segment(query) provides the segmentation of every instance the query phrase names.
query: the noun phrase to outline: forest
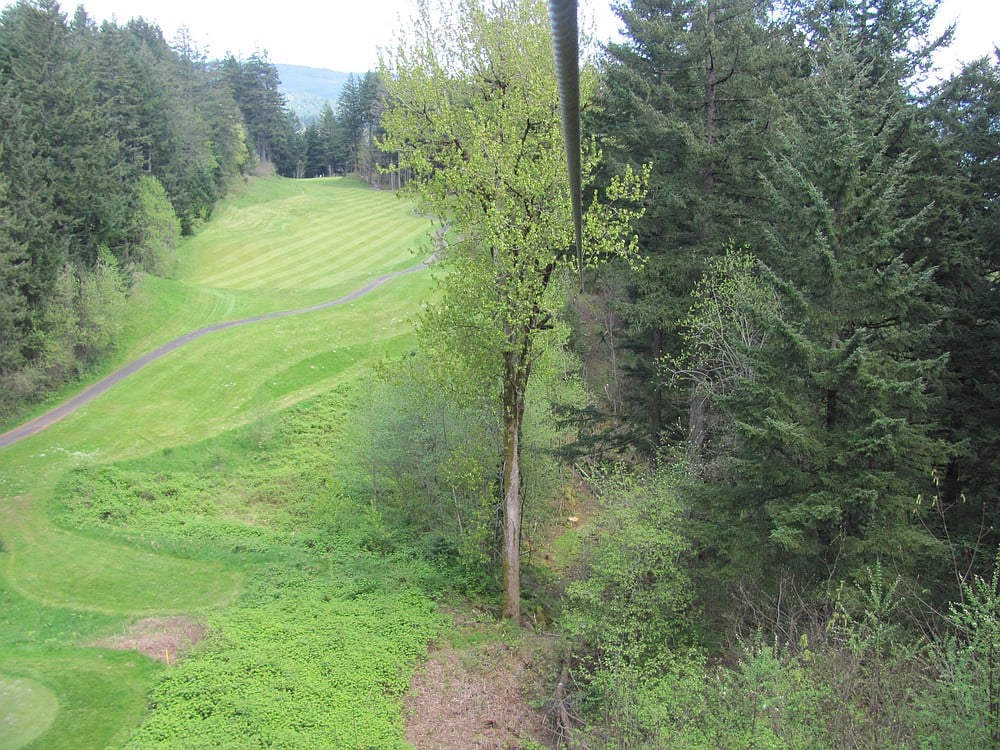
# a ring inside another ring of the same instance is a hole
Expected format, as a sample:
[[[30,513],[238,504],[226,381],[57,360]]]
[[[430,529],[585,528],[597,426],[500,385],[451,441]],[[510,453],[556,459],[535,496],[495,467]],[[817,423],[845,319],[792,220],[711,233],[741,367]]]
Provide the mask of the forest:
[[[980,748],[1000,746],[1000,388],[1000,277],[1000,55],[973,61],[944,81],[932,76],[931,55],[952,36],[930,37],[937,0],[622,0],[624,39],[586,53],[581,82],[585,210],[582,247],[575,246],[549,16],[542,0],[419,4],[414,25],[385,55],[381,69],[356,80],[307,128],[296,122],[277,93],[277,74],[265,56],[214,61],[142,21],[95,26],[82,8],[68,19],[53,0],[21,0],[0,15],[0,417],[7,417],[101,364],[114,349],[131,283],[138,274],[170,274],[178,240],[201,227],[233,184],[273,171],[289,179],[352,173],[410,196],[439,225],[433,241],[443,271],[418,320],[418,348],[372,377],[371,496],[401,538],[415,540],[460,595],[525,628],[552,633],[559,642],[551,661],[553,745],[581,748]],[[553,549],[552,520],[563,526]]]
[[[95,367],[113,350],[134,272],[169,275],[177,242],[209,219],[218,200],[237,182],[255,174],[276,173],[292,177],[374,172],[370,131],[377,113],[376,75],[349,79],[334,110],[329,103],[315,123],[303,128],[280,95],[277,70],[263,52],[246,59],[208,60],[183,30],[168,44],[159,28],[140,19],[96,25],[81,4],[70,19],[54,1],[12,3],[0,17],[0,134],[0,419]]]
[[[934,0],[772,3],[755,0],[631,0],[618,8],[626,38],[596,54],[583,76],[584,244],[574,253],[568,194],[550,144],[561,142],[547,20],[538,3],[463,4],[439,17],[425,7],[416,34],[389,59],[384,144],[409,171],[411,189],[453,235],[446,253],[456,271],[423,322],[426,356],[460,382],[495,383],[496,392],[453,397],[473,414],[487,406],[501,480],[485,489],[484,507],[500,559],[504,617],[556,619],[568,638],[562,673],[580,692],[559,702],[566,738],[579,714],[610,747],[985,747],[1000,744],[1000,710],[994,680],[1000,620],[997,560],[997,167],[1000,143],[1000,57],[975,61],[942,83],[932,77],[931,54],[952,36],[930,37]],[[521,571],[530,506],[542,502],[539,455],[548,452],[574,468],[601,507],[578,580],[548,590],[538,562]],[[446,508],[432,519],[420,508],[428,530],[445,524]],[[447,498],[448,484],[427,494]]]

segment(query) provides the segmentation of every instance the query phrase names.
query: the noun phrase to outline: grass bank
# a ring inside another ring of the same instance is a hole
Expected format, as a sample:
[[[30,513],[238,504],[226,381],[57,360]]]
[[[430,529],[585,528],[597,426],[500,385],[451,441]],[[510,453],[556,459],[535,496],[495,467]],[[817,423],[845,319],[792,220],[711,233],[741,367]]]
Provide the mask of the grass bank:
[[[402,277],[344,306],[213,333],[150,364],[57,425],[0,453],[0,714],[15,728],[0,738],[0,748],[397,746],[403,743],[398,697],[418,656],[439,624],[428,597],[435,575],[405,549],[397,549],[365,502],[363,466],[348,425],[370,363],[412,347],[412,317],[430,289],[428,273]],[[135,298],[119,362],[127,362],[188,331],[211,323],[318,304],[342,296],[380,274],[413,266],[430,255],[426,223],[395,197],[348,180],[259,180],[219,208],[216,218],[180,247],[175,279],[144,279]],[[207,637],[181,660],[165,664],[149,656],[107,647],[111,638],[128,634],[138,620],[167,615],[182,616],[207,626]]]

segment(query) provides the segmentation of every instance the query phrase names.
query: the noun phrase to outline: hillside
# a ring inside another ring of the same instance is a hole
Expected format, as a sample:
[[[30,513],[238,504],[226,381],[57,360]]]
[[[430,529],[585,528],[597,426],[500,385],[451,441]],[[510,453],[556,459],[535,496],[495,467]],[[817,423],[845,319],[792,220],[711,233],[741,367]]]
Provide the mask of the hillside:
[[[303,124],[307,125],[319,115],[325,102],[329,101],[332,106],[336,104],[345,83],[351,75],[358,77],[364,74],[342,72],[297,65],[275,63],[281,83],[278,90],[284,95],[289,107],[298,117]]]
[[[427,573],[383,552],[381,521],[366,509],[370,499],[359,468],[357,414],[373,359],[396,356],[412,347],[411,317],[428,292],[429,275],[415,272],[343,304],[212,333],[143,368],[74,414],[1,453],[0,474],[0,716],[6,717],[0,748],[175,747],[198,736],[202,747],[277,746],[401,746],[403,725],[397,696],[439,624],[424,587]],[[183,333],[201,326],[343,298],[388,270],[410,268],[424,258],[427,224],[393,196],[349,180],[263,180],[223,203],[199,235],[182,243],[176,279],[146,277],[134,301],[121,361],[130,361]]]

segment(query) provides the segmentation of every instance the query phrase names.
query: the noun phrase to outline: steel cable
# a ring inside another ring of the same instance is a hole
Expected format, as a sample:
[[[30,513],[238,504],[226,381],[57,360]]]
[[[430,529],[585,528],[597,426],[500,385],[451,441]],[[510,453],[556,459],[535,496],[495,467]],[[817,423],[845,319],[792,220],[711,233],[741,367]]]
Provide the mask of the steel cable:
[[[579,55],[579,42],[577,8],[577,0],[549,0],[548,5],[554,40],[554,49],[562,117],[577,256],[582,284],[583,262],[582,225],[582,190]]]

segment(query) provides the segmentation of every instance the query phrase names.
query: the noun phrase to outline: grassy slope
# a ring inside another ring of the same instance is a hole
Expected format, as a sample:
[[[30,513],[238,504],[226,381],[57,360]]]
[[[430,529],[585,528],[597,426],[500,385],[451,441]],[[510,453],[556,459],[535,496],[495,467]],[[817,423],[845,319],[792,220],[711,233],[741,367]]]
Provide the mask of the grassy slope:
[[[255,567],[236,558],[158,549],[156,529],[145,529],[145,545],[95,526],[81,529],[54,526],[45,511],[67,474],[80,466],[95,467],[135,457],[162,455],[173,448],[212,439],[242,425],[266,423],[276,411],[355,381],[372,358],[400,352],[411,344],[409,318],[429,289],[427,273],[400,278],[347,306],[213,334],[145,368],[78,413],[0,455],[0,672],[9,683],[24,677],[45,686],[59,698],[59,713],[37,747],[100,747],[121,745],[145,711],[145,694],[161,666],[143,657],[83,645],[122,628],[138,616],[176,612],[225,619]],[[148,279],[136,301],[122,360],[128,360],[188,330],[216,321],[315,304],[354,290],[374,275],[410,266],[427,256],[426,225],[392,196],[346,181],[272,181],[259,181],[220,208],[212,222],[182,246],[177,280]]]

